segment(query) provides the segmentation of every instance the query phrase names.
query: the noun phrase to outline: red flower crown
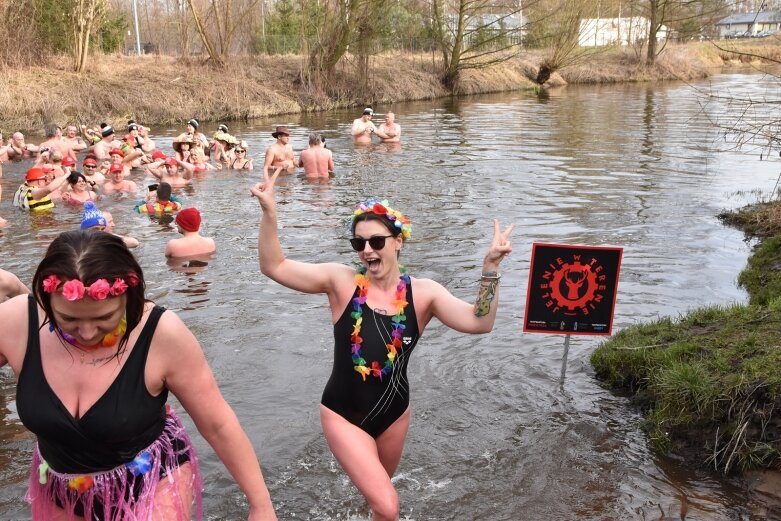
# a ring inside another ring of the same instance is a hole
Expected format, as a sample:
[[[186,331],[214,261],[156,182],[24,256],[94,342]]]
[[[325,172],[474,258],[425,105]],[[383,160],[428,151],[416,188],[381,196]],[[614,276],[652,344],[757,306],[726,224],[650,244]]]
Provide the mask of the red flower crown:
[[[113,284],[109,284],[108,280],[104,278],[98,279],[86,288],[79,279],[73,279],[69,280],[64,283],[54,274],[48,276],[42,283],[44,292],[51,294],[59,291],[62,282],[62,293],[64,298],[69,301],[74,301],[82,299],[86,295],[95,301],[103,300],[110,296],[118,296],[123,294],[127,291],[128,287],[136,287],[139,283],[139,276],[131,271],[127,276],[127,282],[122,278],[115,278]]]

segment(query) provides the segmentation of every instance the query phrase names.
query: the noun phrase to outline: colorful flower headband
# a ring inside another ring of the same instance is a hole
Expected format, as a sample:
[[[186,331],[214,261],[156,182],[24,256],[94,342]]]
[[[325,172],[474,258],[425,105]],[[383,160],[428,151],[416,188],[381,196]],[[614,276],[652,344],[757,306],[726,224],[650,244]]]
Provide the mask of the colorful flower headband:
[[[352,226],[356,218],[361,215],[367,213],[373,213],[378,215],[387,217],[393,223],[396,228],[400,230],[404,239],[410,238],[411,234],[411,226],[410,219],[400,212],[390,207],[387,200],[380,201],[375,199],[371,199],[360,203],[350,218],[350,227],[352,232]]]
[[[78,279],[72,279],[62,284],[62,293],[64,298],[69,301],[75,301],[84,298],[85,294],[94,300],[103,300],[110,296],[118,296],[124,294],[128,288],[137,286],[139,282],[139,276],[131,271],[127,276],[127,282],[121,278],[115,278],[113,284],[109,284],[107,280],[103,278],[97,280],[87,287]],[[53,274],[43,280],[42,284],[44,292],[51,294],[57,292],[62,281],[57,276]]]

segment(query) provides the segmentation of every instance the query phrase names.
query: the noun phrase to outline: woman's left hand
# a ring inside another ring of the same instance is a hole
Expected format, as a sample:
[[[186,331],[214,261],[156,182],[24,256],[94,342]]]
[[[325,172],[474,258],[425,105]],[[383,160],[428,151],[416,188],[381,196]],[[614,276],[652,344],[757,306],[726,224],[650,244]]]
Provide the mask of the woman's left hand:
[[[515,223],[510,225],[502,232],[498,220],[494,218],[494,233],[492,241],[488,251],[485,257],[484,268],[487,269],[497,267],[502,260],[513,250],[510,242],[509,237],[515,227]]]

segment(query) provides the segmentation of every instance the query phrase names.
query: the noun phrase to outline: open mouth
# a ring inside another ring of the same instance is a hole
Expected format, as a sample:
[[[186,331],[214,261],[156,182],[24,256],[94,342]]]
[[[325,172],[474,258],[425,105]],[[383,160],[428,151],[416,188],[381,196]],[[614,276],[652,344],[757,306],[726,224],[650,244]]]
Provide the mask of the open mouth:
[[[379,269],[380,261],[379,259],[365,259],[366,266],[369,271],[375,271]]]

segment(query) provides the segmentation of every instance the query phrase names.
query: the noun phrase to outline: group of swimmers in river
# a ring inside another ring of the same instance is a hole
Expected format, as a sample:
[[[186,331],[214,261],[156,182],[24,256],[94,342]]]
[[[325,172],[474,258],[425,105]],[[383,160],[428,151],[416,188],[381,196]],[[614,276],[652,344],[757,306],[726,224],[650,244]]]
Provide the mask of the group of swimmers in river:
[[[247,497],[250,520],[275,520],[276,514],[254,450],[231,407],[224,400],[196,338],[178,316],[146,299],[144,275],[126,240],[113,234],[104,213],[86,200],[81,230],[62,233],[50,244],[33,277],[30,291],[13,275],[0,269],[0,366],[9,364],[17,378],[16,406],[22,423],[37,436],[26,499],[32,506],[33,519],[148,520],[202,519],[202,484],[196,452],[175,411],[166,402],[171,391]],[[493,237],[484,256],[474,304],[457,298],[435,281],[411,276],[399,259],[413,228],[409,217],[385,200],[365,199],[346,216],[350,244],[357,256],[358,268],[339,263],[313,263],[286,258],[280,242],[275,187],[278,177],[291,168],[287,128],[276,127],[274,148],[266,157],[263,180],[249,189],[260,205],[258,255],[260,271],[270,279],[297,291],[327,295],[335,340],[333,368],[320,403],[321,424],[329,449],[369,505],[374,521],[399,519],[399,498],[391,479],[400,461],[411,417],[406,370],[411,354],[428,323],[434,318],[462,333],[488,333],[493,327],[497,311],[500,262],[513,250],[509,240],[514,224],[503,230],[494,218]],[[400,131],[389,112],[384,127],[374,128],[370,108],[353,125],[352,134],[358,144],[374,133],[384,139],[399,139]],[[50,180],[39,165],[26,173],[30,196],[34,202],[62,187],[64,175]],[[177,207],[162,173],[153,199],[139,203],[139,212]],[[195,208],[174,209],[179,230],[197,232],[201,216]],[[323,142],[311,137],[311,161],[332,170],[332,156],[320,154]],[[116,154],[111,143],[109,173],[123,171],[132,152]],[[168,243],[166,256],[189,252],[187,233],[179,243]],[[145,154],[146,136],[137,142]],[[151,155],[147,166],[162,160]],[[190,131],[193,144],[202,138]]]

